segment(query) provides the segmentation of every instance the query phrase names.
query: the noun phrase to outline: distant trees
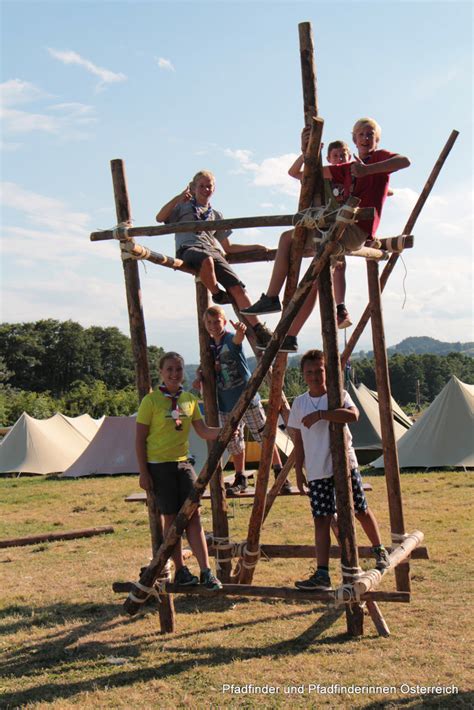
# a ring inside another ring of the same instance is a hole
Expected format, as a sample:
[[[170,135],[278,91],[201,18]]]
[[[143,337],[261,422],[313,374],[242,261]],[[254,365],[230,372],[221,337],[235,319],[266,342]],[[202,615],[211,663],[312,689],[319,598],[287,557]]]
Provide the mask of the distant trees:
[[[62,322],[51,319],[28,323],[0,324],[0,416],[3,424],[12,424],[24,410],[36,418],[45,418],[60,410],[71,416],[87,412],[93,416],[130,414],[137,409],[138,403],[135,387],[135,374],[130,339],[114,327],[103,328],[96,326],[85,328],[71,320]],[[158,361],[164,351],[156,346],[149,346],[148,351],[153,383],[158,379]]]

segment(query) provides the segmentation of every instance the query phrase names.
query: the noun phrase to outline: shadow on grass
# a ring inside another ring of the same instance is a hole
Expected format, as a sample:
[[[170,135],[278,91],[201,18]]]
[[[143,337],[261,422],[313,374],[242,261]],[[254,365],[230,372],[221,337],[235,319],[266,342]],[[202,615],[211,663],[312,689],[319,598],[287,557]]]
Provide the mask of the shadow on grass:
[[[304,651],[344,613],[344,609],[329,609],[313,624],[300,635],[291,639],[254,648],[242,647],[206,646],[192,649],[192,653],[185,652],[187,657],[180,659],[179,654],[183,654],[183,648],[173,648],[173,641],[177,642],[193,634],[167,636],[166,652],[177,652],[173,659],[156,666],[110,673],[107,658],[113,656],[133,661],[139,658],[143,648],[149,648],[150,636],[142,634],[134,638],[129,636],[119,643],[94,641],[82,643],[78,648],[73,648],[74,644],[88,634],[96,633],[106,626],[108,631],[117,625],[124,623],[123,617],[117,618],[122,609],[114,605],[88,605],[60,605],[35,612],[45,621],[58,623],[58,610],[62,622],[85,618],[85,622],[71,630],[55,630],[51,636],[37,643],[26,644],[7,653],[0,667],[3,675],[32,679],[40,672],[45,673],[50,667],[54,668],[55,674],[68,675],[68,668],[76,671],[80,662],[88,661],[91,669],[91,662],[102,665],[94,677],[75,682],[67,681],[60,683],[38,683],[27,689],[16,692],[4,693],[2,698],[3,706],[20,706],[35,702],[48,702],[63,698],[69,698],[83,692],[115,687],[124,687],[154,679],[170,679],[196,667],[200,659],[209,667],[225,666],[239,660],[251,660],[255,658],[280,658]],[[321,641],[321,649],[324,645],[350,641],[345,633]],[[256,619],[240,624],[228,625],[233,629],[276,619],[273,615],[264,619]],[[285,614],[286,618],[307,613],[316,613],[313,606],[311,610]],[[25,623],[29,612],[31,621],[31,610],[25,609]],[[312,650],[317,654],[320,650],[320,646],[315,646]],[[213,632],[222,632],[222,626],[218,626]],[[201,629],[196,635],[204,633]]]
[[[417,696],[411,695],[406,697],[374,702],[368,705],[364,706],[364,710],[387,710],[390,708],[406,707],[410,710],[417,710],[429,708],[444,710],[451,707],[456,708],[470,708],[474,707],[474,692],[468,691],[450,695],[427,695]]]

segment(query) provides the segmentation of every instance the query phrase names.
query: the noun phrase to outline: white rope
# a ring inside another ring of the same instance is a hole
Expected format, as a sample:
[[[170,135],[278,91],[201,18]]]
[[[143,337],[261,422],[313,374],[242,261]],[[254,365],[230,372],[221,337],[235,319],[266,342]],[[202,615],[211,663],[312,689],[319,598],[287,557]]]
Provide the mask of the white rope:
[[[346,603],[354,600],[360,603],[360,595],[354,588],[352,584],[343,584],[335,590],[334,602],[334,606],[338,607]]]
[[[119,222],[113,230],[113,238],[122,241],[126,241],[132,238],[128,236],[128,229],[132,226],[131,221],[125,221],[120,223]]]
[[[146,593],[148,595],[146,597],[142,598],[137,597],[133,592],[129,592],[129,598],[133,601],[138,604],[144,604],[148,599],[151,596],[155,597],[161,604],[161,595],[165,594],[165,590],[167,579],[157,579],[153,587],[148,587],[142,584],[138,581],[134,582],[134,586],[141,591]]]
[[[345,565],[341,563],[341,569],[344,579],[354,581],[358,579],[362,573],[362,569],[358,566],[351,567]]]
[[[351,224],[356,222],[356,217],[357,213],[356,208],[352,207],[348,205],[344,205],[338,212],[336,218],[336,222],[347,224]],[[347,213],[349,216],[346,217],[343,213]]]
[[[396,546],[403,542],[404,541],[409,537],[409,533],[405,533],[399,534],[400,533],[395,533],[391,531],[391,538],[392,544]]]

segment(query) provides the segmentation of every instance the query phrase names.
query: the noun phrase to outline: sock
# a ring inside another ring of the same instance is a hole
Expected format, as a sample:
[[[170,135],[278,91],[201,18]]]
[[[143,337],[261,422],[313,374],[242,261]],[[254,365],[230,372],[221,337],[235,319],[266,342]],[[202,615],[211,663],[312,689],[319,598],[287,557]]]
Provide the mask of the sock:
[[[323,566],[318,564],[317,569],[318,572],[321,572],[329,576],[329,567],[327,566]]]
[[[276,464],[272,466],[273,470],[275,474],[275,476],[279,476],[278,475],[281,471],[282,470],[282,466],[280,464]]]

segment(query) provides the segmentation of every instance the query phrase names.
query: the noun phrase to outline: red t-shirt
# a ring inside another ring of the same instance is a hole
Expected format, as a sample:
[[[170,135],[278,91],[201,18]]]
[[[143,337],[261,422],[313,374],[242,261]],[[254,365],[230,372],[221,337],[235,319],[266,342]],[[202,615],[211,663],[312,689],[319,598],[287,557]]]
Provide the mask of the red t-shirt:
[[[389,173],[381,173],[370,175],[355,179],[354,185],[352,185],[353,179],[350,170],[351,163],[344,163],[339,165],[329,165],[332,176],[335,181],[344,185],[344,195],[345,199],[352,195],[361,199],[359,207],[374,207],[375,211],[374,219],[372,220],[358,222],[358,226],[366,232],[370,238],[374,236],[378,227],[381,217],[382,209],[388,192],[390,175]],[[381,162],[397,155],[385,150],[376,150],[369,155],[363,162],[369,164]]]

